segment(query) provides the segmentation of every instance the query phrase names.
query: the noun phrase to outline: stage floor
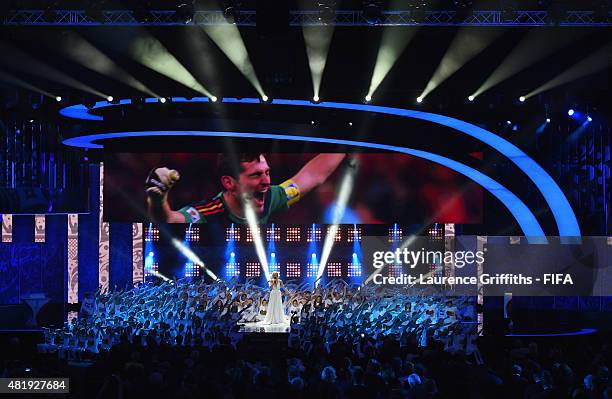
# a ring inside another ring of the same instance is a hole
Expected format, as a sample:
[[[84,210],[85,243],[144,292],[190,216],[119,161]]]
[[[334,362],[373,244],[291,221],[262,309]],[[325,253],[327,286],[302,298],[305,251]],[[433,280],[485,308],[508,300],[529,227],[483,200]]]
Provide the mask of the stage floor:
[[[257,322],[253,323],[239,323],[240,327],[239,332],[248,333],[290,333],[290,326],[289,322],[276,324],[265,324],[262,322]]]

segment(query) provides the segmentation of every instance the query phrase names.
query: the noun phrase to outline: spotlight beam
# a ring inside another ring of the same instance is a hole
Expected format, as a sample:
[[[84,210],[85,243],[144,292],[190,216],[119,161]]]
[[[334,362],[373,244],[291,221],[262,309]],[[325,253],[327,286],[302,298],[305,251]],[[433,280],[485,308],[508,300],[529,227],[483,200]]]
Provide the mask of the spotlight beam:
[[[332,223],[326,235],[318,268],[317,275],[317,286],[320,277],[323,275],[328,260],[335,242],[335,237],[345,211],[351,193],[353,188],[356,171],[356,167],[352,166],[346,169],[346,171],[341,182],[337,198],[333,216]]]
[[[237,26],[232,24],[217,26],[209,25],[204,27],[204,31],[227,57],[238,69],[258,92],[261,98],[265,96],[264,91],[258,78],[239,30]]]
[[[13,67],[44,78],[55,81],[66,86],[104,98],[108,97],[107,95],[89,86],[35,58],[12,46],[4,43],[0,43],[0,50],[4,55],[0,61]]]
[[[488,30],[485,35],[479,30],[475,30],[472,28],[461,28],[457,33],[438,66],[419,98],[423,99],[439,86],[469,61],[488,47],[504,30],[502,29],[494,29]]]
[[[534,64],[560,49],[574,40],[576,40],[576,36],[572,31],[572,35],[564,34],[560,34],[556,31],[552,32],[538,30],[536,29],[528,33],[521,41],[506,57],[495,70],[472,95],[476,97]]]
[[[154,97],[161,97],[140,81],[127,72],[118,65],[105,54],[85,39],[74,32],[70,32],[63,36],[64,43],[57,47],[68,57],[86,67],[99,73],[113,78],[135,89]]]
[[[546,83],[530,92],[524,97],[529,98],[538,94],[556,87],[602,70],[610,66],[610,54],[612,54],[612,43],[609,43],[597,51],[558,75]]]
[[[259,260],[265,275],[267,281],[269,281],[271,277],[268,263],[265,250],[259,228],[259,226],[256,214],[251,204],[245,196],[247,196],[244,193],[243,196],[242,201],[244,205],[243,209],[245,214],[246,219],[252,235],[253,241],[256,251]]]
[[[168,51],[161,42],[151,35],[146,35],[138,38],[134,41],[130,49],[130,54],[135,60],[148,67],[169,78],[210,98],[215,97],[212,93],[199,83],[195,77],[177,60],[175,56]]]
[[[205,262],[198,257],[192,250],[176,238],[172,238],[171,242],[174,247],[183,255],[189,260],[196,265],[202,266],[207,275],[216,281],[218,278],[211,270],[206,267]]]
[[[169,278],[158,272],[154,271],[150,271],[150,274],[153,276],[157,277],[161,279],[165,282],[170,280]]]
[[[36,87],[25,81],[21,80],[21,79],[6,72],[0,70],[0,79],[4,81],[21,87],[25,89],[33,91],[53,99],[57,99],[58,96],[52,94],[46,91]]]
[[[366,97],[372,98],[372,96],[407,46],[412,40],[418,29],[414,28],[401,30],[396,27],[385,27],[377,55],[376,61]]]
[[[313,87],[313,100],[318,102],[320,93],[320,88],[323,75],[327,60],[329,48],[333,36],[334,28],[333,24],[328,26],[303,26],[302,30],[310,69]]]

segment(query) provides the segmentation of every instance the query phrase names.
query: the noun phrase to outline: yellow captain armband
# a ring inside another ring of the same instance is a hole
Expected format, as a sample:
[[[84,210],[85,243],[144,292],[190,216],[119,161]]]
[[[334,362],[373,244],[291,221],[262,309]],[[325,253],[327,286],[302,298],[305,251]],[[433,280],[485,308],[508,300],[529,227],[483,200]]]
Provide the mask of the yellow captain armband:
[[[289,179],[279,185],[283,188],[285,192],[287,204],[289,206],[296,202],[300,199],[300,193],[299,188],[293,180]]]

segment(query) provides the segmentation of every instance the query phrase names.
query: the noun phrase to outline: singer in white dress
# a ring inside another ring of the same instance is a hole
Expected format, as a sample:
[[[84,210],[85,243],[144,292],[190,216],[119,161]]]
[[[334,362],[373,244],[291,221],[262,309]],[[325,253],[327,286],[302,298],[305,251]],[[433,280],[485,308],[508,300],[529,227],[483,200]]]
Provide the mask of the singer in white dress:
[[[283,286],[282,282],[279,278],[279,273],[277,272],[272,273],[272,278],[269,282],[269,286],[271,290],[270,293],[266,316],[264,320],[264,324],[277,324],[286,323],[286,318],[284,312],[284,307],[280,290]]]

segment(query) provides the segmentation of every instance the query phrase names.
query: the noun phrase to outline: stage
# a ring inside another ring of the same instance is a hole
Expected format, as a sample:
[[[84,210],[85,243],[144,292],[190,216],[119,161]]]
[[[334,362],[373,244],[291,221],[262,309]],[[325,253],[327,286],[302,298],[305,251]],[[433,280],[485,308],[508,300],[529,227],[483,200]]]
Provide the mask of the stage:
[[[239,331],[241,333],[282,333],[286,334],[291,332],[290,324],[289,322],[285,323],[273,324],[272,325],[261,322],[255,322],[253,323],[239,323],[238,325],[240,326]]]

